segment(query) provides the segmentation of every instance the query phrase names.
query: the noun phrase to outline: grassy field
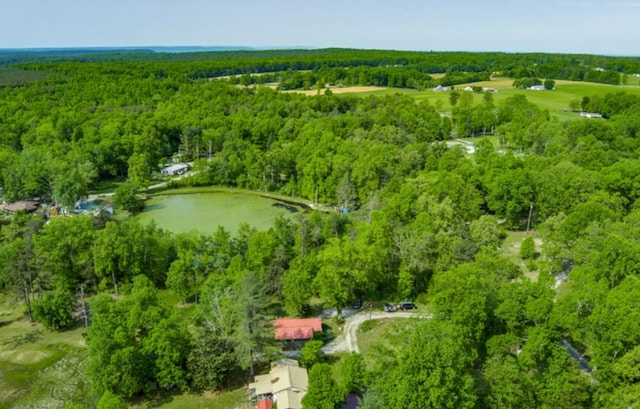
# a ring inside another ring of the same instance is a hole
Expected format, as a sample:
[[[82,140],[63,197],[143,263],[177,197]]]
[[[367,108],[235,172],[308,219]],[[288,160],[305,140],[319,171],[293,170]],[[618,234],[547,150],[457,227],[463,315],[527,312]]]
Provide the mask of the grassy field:
[[[253,409],[253,405],[250,404],[247,399],[247,390],[245,386],[223,393],[216,394],[212,393],[197,394],[187,393],[173,394],[169,393],[159,394],[152,398],[141,400],[130,405],[130,409],[147,409],[151,408],[164,409],[180,409],[184,408],[195,409]]]
[[[74,402],[86,407],[91,407],[96,404],[84,375],[84,365],[86,361],[86,352],[83,334],[84,328],[78,327],[62,332],[52,332],[35,323],[31,323],[23,313],[22,305],[5,294],[0,294],[0,408],[63,408],[66,403]]]
[[[551,115],[563,121],[579,118],[579,113],[569,111],[570,101],[581,100],[585,96],[602,96],[608,93],[625,92],[640,95],[640,77],[629,76],[628,85],[623,87],[602,84],[556,80],[556,89],[552,91],[532,91],[513,88],[513,79],[507,78],[497,78],[487,81],[470,84],[455,85],[455,89],[463,89],[467,86],[473,85],[491,88],[498,90],[494,95],[494,99],[497,103],[517,94],[524,94],[528,100],[543,109],[547,109]],[[441,112],[451,111],[448,92],[435,92],[430,89],[422,91],[411,89],[403,89],[376,87],[346,87],[341,89],[341,94],[356,94],[363,97],[371,95],[380,96],[398,93],[414,97],[418,101],[427,101]],[[474,93],[474,104],[482,103],[483,94]]]

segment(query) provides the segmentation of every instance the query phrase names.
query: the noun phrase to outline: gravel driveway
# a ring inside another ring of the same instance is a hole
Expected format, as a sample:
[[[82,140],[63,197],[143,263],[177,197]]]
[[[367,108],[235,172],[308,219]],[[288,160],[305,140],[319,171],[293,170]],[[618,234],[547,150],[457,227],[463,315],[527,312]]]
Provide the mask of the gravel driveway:
[[[359,352],[357,337],[357,330],[360,325],[367,320],[403,318],[430,318],[430,316],[424,316],[414,312],[404,312],[402,311],[392,312],[357,310],[353,310],[349,309],[342,312],[345,319],[343,326],[343,332],[330,342],[321,348],[325,353],[330,354],[341,352]],[[335,315],[335,309],[325,311],[322,318],[326,318]]]

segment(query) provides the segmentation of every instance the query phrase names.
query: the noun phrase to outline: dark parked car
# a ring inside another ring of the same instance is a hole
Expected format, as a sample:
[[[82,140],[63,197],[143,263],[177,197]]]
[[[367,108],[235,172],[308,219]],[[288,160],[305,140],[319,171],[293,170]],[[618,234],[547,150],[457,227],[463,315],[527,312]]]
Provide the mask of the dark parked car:
[[[390,303],[384,303],[384,311],[388,312],[392,312],[396,311],[396,306]]]
[[[398,309],[401,310],[410,310],[417,309],[417,307],[414,303],[410,302],[403,302],[398,304]]]
[[[360,309],[362,306],[362,300],[360,299],[356,299],[355,303],[354,304],[354,308],[356,309]]]

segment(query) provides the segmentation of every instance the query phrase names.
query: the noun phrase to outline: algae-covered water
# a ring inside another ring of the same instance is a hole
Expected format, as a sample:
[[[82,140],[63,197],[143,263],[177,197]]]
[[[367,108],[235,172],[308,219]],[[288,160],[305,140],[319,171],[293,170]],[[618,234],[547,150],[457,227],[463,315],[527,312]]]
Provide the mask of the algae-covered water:
[[[215,232],[218,225],[222,225],[228,232],[235,233],[241,223],[245,222],[258,230],[268,230],[272,225],[277,215],[282,214],[289,217],[301,209],[297,207],[253,194],[229,192],[217,192],[213,193],[195,193],[158,196],[146,202],[146,209],[137,217],[143,224],[154,220],[157,226],[175,233],[189,232],[194,229],[207,234]]]

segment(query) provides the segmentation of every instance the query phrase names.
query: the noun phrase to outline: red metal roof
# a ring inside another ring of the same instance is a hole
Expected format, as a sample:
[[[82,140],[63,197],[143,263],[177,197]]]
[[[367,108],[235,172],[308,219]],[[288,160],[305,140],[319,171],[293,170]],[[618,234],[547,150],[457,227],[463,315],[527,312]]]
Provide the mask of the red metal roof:
[[[322,327],[321,318],[294,319],[282,318],[274,321],[275,331],[275,338],[278,340],[304,340],[313,338],[313,332],[322,332]]]

